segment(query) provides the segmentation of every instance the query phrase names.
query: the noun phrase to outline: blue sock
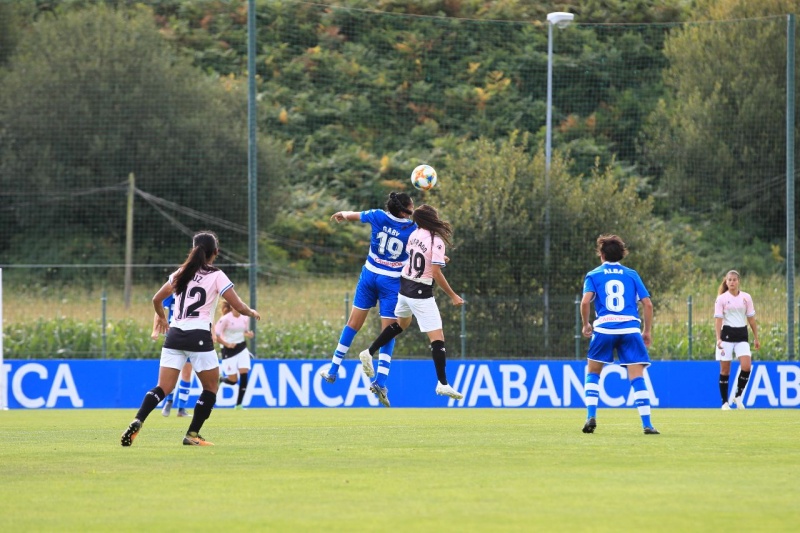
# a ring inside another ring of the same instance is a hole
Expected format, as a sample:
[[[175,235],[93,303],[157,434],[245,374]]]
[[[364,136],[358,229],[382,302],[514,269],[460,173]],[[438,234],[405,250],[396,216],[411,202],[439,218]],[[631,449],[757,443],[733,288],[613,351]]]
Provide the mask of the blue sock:
[[[346,355],[358,331],[352,328],[347,324],[343,329],[336,349],[331,360],[331,366],[329,371],[329,375],[337,375],[338,373],[339,367],[343,359]]]
[[[175,394],[176,398],[173,405],[177,408],[185,408],[188,402],[189,394],[191,383],[181,379],[179,382],[178,387]]]
[[[393,339],[379,350],[379,359],[376,377],[376,381],[379,386],[384,387],[387,380],[391,364],[392,355],[395,344],[395,339]]]
[[[650,395],[643,377],[638,377],[631,381],[631,385],[634,390],[635,404],[640,415],[642,422],[644,428],[652,427],[650,416],[651,405],[650,404]]]
[[[599,401],[599,388],[600,374],[594,373],[587,373],[585,380],[585,385],[584,400],[587,407],[587,418],[592,418],[596,417],[598,401]]]

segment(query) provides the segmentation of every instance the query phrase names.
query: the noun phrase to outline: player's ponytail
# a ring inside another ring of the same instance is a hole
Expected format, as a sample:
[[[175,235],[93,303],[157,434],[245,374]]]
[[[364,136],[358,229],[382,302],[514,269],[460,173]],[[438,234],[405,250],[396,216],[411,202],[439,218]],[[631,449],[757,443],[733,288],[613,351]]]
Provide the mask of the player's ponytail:
[[[210,231],[203,231],[196,234],[193,238],[193,248],[191,249],[187,258],[181,266],[177,275],[173,280],[174,290],[175,294],[180,294],[184,292],[189,282],[195,275],[199,271],[213,271],[218,270],[210,264],[211,259],[218,254],[218,240],[216,235]]]
[[[403,214],[412,215],[413,213],[409,207],[413,204],[411,198],[407,193],[399,193],[391,192],[386,203],[386,210],[396,217],[401,218]]]
[[[450,223],[439,218],[437,210],[433,207],[427,204],[423,204],[416,208],[413,213],[412,218],[417,225],[421,228],[430,231],[432,236],[437,235],[449,246],[451,243],[453,229]]]

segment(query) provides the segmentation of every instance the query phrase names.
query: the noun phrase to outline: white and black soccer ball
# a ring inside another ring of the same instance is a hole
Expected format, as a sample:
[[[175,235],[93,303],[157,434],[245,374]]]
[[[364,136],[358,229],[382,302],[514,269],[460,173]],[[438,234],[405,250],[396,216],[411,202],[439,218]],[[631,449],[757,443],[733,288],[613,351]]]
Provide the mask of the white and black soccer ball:
[[[438,179],[436,171],[433,167],[425,164],[423,164],[416,167],[411,174],[411,184],[417,189],[423,191],[427,191],[436,186]]]

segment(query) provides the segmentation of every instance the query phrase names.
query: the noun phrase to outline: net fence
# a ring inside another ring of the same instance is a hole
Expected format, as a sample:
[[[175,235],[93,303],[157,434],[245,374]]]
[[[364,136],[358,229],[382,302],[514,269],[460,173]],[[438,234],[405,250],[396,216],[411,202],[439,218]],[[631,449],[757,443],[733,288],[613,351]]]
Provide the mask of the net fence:
[[[786,16],[696,23],[596,24],[577,21],[565,28],[549,28],[544,16],[526,21],[482,20],[445,13],[413,15],[299,2],[260,1],[257,7],[257,262],[251,266],[249,243],[246,2],[154,2],[148,7],[71,6],[50,13],[21,8],[12,13],[19,30],[0,74],[0,262],[4,275],[6,357],[38,357],[45,352],[76,356],[141,357],[158,352],[146,339],[152,318],[149,299],[187,254],[192,232],[210,228],[221,238],[219,263],[247,301],[249,269],[257,269],[257,307],[266,318],[258,326],[255,351],[259,357],[329,357],[344,322],[369,241],[368,229],[356,223],[338,225],[328,219],[334,211],[382,208],[390,191],[410,192],[416,204],[434,204],[456,229],[445,276],[467,303],[462,310],[439,298],[450,357],[567,359],[584,357],[587,341],[579,336],[577,306],[584,274],[597,264],[593,242],[600,233],[619,233],[632,251],[625,263],[641,272],[656,305],[653,358],[707,358],[713,341],[713,302],[721,276],[732,267],[744,273],[743,288],[754,294],[766,358],[781,359],[787,355],[787,306],[797,299],[786,294]],[[412,189],[408,175],[418,163],[430,163],[439,172],[439,187],[426,193]],[[413,328],[394,350],[397,357],[422,357],[428,353],[426,339]],[[547,65],[552,65],[552,158],[546,157]],[[373,315],[356,342],[366,345],[379,329]],[[134,331],[107,345],[114,326]],[[131,302],[124,301],[126,271],[131,273]]]

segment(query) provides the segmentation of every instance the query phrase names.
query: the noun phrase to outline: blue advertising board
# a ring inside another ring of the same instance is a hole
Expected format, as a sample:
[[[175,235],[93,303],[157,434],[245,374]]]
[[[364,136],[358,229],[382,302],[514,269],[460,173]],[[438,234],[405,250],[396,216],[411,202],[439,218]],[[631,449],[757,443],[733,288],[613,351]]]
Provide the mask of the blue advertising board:
[[[436,377],[433,363],[428,360],[394,360],[388,382],[389,397],[393,407],[568,408],[583,407],[585,361],[492,361],[450,360],[446,369],[452,386],[466,395],[462,401],[435,395]],[[138,408],[145,393],[156,385],[159,360],[6,360],[2,368],[6,380],[7,407],[12,408]],[[323,381],[319,374],[328,368],[329,362],[318,360],[254,360],[244,401],[247,407],[364,407],[380,405],[369,389],[369,381],[357,361],[346,361],[339,372],[339,378],[333,385]],[[679,362],[654,362],[645,374],[654,408],[718,408],[720,404],[718,385],[719,365],[714,361],[683,361]],[[746,408],[797,408],[800,404],[800,362],[756,362],[745,395]],[[634,406],[634,399],[624,368],[612,364],[603,370],[600,385],[600,407]],[[220,388],[216,408],[232,407],[236,400],[236,387],[225,385]],[[189,406],[193,405],[202,389],[193,376]]]

